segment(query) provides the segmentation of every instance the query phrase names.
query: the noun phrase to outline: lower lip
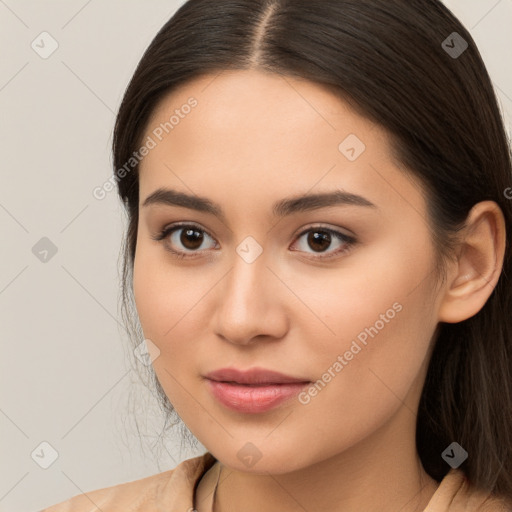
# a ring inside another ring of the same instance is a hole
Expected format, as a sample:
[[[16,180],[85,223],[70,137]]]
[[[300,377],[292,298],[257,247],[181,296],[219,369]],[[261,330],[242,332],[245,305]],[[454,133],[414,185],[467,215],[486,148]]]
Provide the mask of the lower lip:
[[[268,411],[276,407],[300,393],[301,390],[310,384],[309,382],[288,383],[278,384],[270,384],[258,386],[251,386],[233,383],[220,382],[207,379],[212,393],[221,403],[229,408],[239,412],[250,413],[256,413]]]

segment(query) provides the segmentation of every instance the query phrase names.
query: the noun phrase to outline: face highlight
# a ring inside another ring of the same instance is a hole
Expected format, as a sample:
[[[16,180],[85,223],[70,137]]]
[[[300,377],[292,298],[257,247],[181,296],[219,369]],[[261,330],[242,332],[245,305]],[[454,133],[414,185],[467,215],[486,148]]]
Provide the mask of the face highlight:
[[[438,304],[432,292],[435,257],[422,190],[392,161],[386,132],[350,109],[349,105],[318,84],[254,71],[235,71],[201,77],[166,96],[150,118],[144,140],[193,97],[198,103],[165,133],[140,164],[139,220],[133,282],[136,305],[144,335],[161,350],[152,365],[171,403],[196,437],[224,464],[242,471],[284,473],[311,465],[363,445],[385,451],[378,439],[404,438],[414,441],[415,413],[423,382],[433,333],[438,322]],[[295,397],[268,411],[250,414],[228,408],[213,396],[204,375],[226,366],[246,370],[257,366],[313,383]],[[249,468],[243,459],[245,449],[261,459]]]

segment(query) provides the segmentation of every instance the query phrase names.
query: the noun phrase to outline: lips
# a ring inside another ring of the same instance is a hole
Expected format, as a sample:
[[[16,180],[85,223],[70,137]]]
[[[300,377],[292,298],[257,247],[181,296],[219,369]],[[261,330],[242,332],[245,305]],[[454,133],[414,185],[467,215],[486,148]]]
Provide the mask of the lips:
[[[272,409],[296,396],[303,388],[312,382],[305,379],[296,378],[273,371],[260,368],[253,368],[247,371],[243,371],[232,368],[224,368],[210,373],[206,375],[208,387],[213,396],[223,405],[229,409],[244,413],[261,413]]]
[[[250,385],[280,384],[291,383],[306,383],[311,381],[301,378],[296,378],[271,370],[256,367],[246,371],[242,371],[234,368],[224,368],[211,372],[206,375],[208,379],[220,382],[227,382]]]

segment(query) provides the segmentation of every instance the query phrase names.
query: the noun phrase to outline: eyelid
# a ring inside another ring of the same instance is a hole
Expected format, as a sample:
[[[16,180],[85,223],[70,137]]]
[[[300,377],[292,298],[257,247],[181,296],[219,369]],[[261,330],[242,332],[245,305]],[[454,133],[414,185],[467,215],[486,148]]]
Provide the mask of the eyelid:
[[[349,235],[339,230],[343,228],[331,228],[317,223],[307,227],[298,232],[298,234],[294,235],[294,241],[292,245],[295,245],[303,235],[309,232],[317,230],[326,232],[332,235],[336,239],[345,244],[343,248],[332,251],[317,253],[318,255],[308,259],[320,261],[325,260],[334,259],[351,250],[358,242],[357,238],[353,235]],[[307,253],[311,255],[315,253]]]
[[[314,229],[322,230],[336,235],[337,234],[342,235],[344,238],[349,239],[356,240],[355,235],[347,233],[340,231],[345,228],[335,227],[330,227],[324,224],[320,223],[314,223],[302,229],[292,236],[295,238],[301,237],[304,234]]]
[[[218,243],[215,237],[206,229],[199,224],[195,222],[191,221],[178,221],[180,222],[173,223],[163,228],[161,232],[169,231],[173,232],[178,229],[188,227],[197,229],[199,231],[203,232]]]
[[[301,229],[298,233],[293,235],[293,246],[305,234],[316,229],[319,231],[324,231],[330,233],[333,237],[346,244],[346,247],[334,251],[322,253],[316,253],[319,255],[308,258],[312,260],[323,260],[334,259],[338,256],[350,250],[358,241],[354,235],[350,235],[338,230],[343,228],[334,228],[328,227],[320,223],[317,223]],[[193,221],[179,221],[163,227],[156,235],[150,237],[154,240],[162,241],[178,230],[186,227],[196,229],[204,233],[218,244],[216,238],[206,229],[199,224]],[[179,258],[190,259],[201,257],[201,253],[208,250],[186,251],[178,251],[169,248],[165,249]],[[303,252],[298,250],[291,249],[297,252]]]
[[[195,222],[191,221],[180,221],[165,226],[154,235],[151,236],[152,239],[159,242],[163,241],[177,230],[185,228],[191,228],[195,229],[204,233],[208,236],[218,244],[218,242],[214,236],[206,229],[199,224]],[[199,253],[203,251],[192,251],[186,254],[191,256],[195,253],[199,254]],[[173,253],[178,254],[178,251],[167,249]]]

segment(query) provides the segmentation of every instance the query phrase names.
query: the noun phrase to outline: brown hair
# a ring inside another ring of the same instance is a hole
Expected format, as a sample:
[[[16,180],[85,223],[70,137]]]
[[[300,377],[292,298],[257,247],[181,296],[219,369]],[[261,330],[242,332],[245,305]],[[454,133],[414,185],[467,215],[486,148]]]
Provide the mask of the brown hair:
[[[331,87],[361,115],[385,128],[391,137],[393,155],[402,167],[420,180],[426,192],[433,239],[438,255],[449,258],[457,235],[473,205],[484,200],[494,200],[503,211],[506,223],[507,241],[503,272],[487,303],[475,316],[456,324],[440,323],[419,407],[417,422],[417,449],[425,470],[439,482],[450,468],[440,456],[444,449],[455,440],[470,453],[461,468],[473,485],[512,499],[512,317],[511,252],[512,204],[504,192],[512,185],[511,151],[492,83],[474,40],[457,18],[439,0],[189,0],[166,22],[146,50],[125,92],[114,129],[113,154],[119,193],[129,217],[124,249],[123,286],[123,313],[139,344],[143,338],[134,314],[132,280],[138,220],[139,191],[137,165],[129,173],[118,173],[141,143],[150,115],[164,95],[201,74],[253,68],[299,77]],[[453,44],[454,31],[469,45],[461,55],[450,54],[443,40]],[[167,413],[174,411],[155,375],[154,382]]]

